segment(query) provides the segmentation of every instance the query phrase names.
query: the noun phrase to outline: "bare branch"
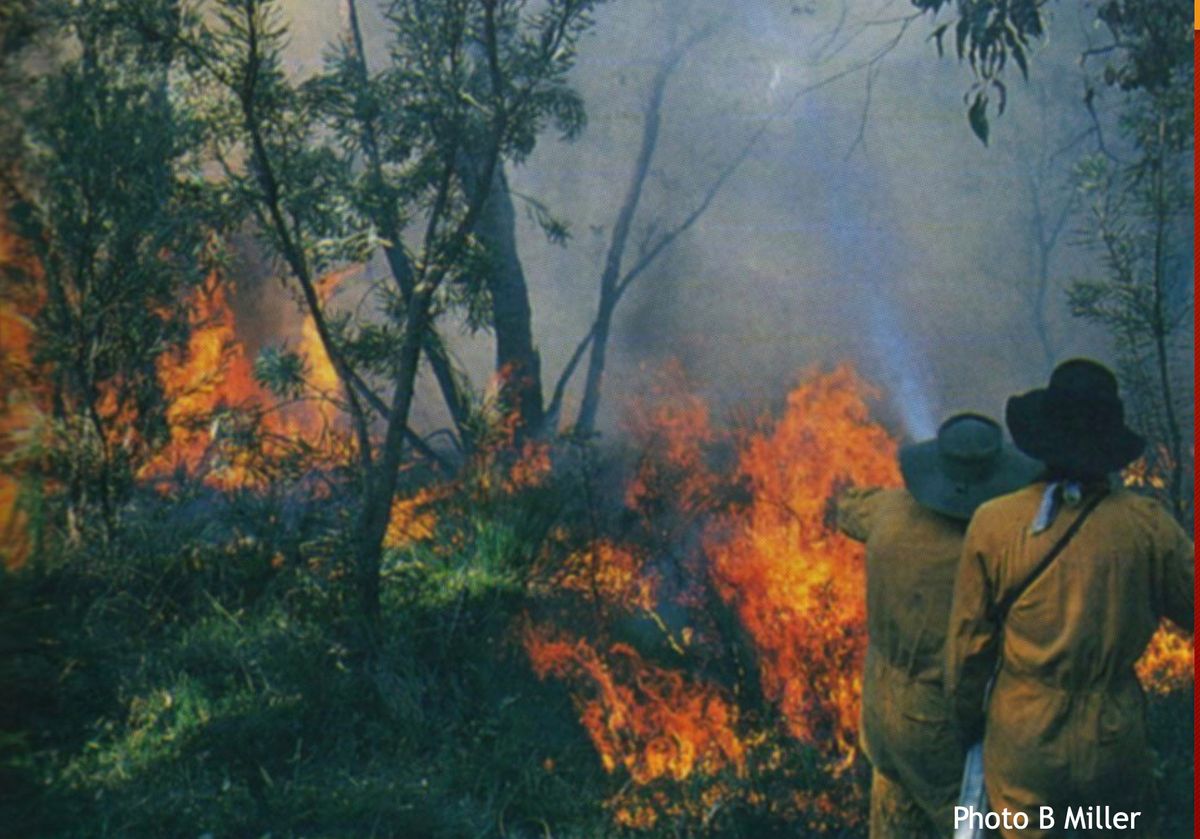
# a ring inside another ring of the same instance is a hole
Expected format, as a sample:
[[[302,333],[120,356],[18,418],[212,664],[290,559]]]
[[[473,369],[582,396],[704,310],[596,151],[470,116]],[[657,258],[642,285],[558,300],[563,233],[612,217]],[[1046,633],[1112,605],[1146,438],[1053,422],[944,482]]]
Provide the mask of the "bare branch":
[[[907,30],[921,15],[917,13],[894,19],[900,24],[897,33],[868,58],[799,89],[780,110],[766,119],[750,135],[735,155],[723,166],[698,203],[679,224],[661,235],[612,286],[612,299],[609,309],[622,297],[628,288],[678,236],[690,229],[707,210],[728,180],[742,165],[775,122],[788,115],[804,97],[862,70],[870,71],[898,46]],[[604,313],[602,308],[587,332],[579,341],[556,381],[551,402],[547,409],[547,417],[554,418],[559,415],[566,389],[578,368],[583,355],[596,339]],[[635,184],[643,163],[639,152],[639,161],[635,168]],[[651,141],[657,142],[656,126]],[[646,137],[644,133],[642,151],[646,149]],[[611,242],[618,240],[615,229]],[[622,213],[630,200],[628,195]],[[610,259],[614,253],[610,245]],[[652,129],[648,120],[647,131]]]

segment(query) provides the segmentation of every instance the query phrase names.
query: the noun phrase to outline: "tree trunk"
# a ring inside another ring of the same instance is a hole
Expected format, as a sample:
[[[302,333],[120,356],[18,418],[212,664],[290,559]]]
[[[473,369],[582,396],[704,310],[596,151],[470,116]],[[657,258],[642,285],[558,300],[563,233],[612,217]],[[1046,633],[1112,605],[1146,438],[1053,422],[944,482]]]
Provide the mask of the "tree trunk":
[[[503,168],[497,167],[494,172],[490,193],[483,207],[477,230],[492,259],[485,281],[491,298],[492,320],[496,340],[495,368],[500,378],[500,399],[503,410],[516,412],[518,439],[528,433],[536,434],[541,430],[544,418],[540,358],[533,341],[530,304],[526,280],[517,250],[514,207]]]
[[[685,50],[675,50],[666,57],[655,73],[645,111],[642,140],[630,184],[616,220],[600,284],[600,294],[581,406],[574,427],[575,434],[590,435],[594,431],[606,358],[607,344],[618,295],[617,285],[621,274],[621,263],[641,195],[655,152],[662,119],[661,109],[666,85]]]
[[[1153,258],[1153,291],[1152,330],[1158,380],[1166,423],[1167,445],[1171,460],[1168,489],[1171,508],[1177,519],[1183,522],[1185,517],[1185,506],[1182,489],[1184,468],[1182,434],[1176,414],[1174,391],[1169,370],[1167,339],[1169,330],[1166,317],[1165,288],[1167,232],[1170,221],[1170,209],[1166,195],[1164,166],[1166,118],[1160,115],[1158,145],[1153,167],[1154,213],[1155,234]]]
[[[395,210],[394,200],[387,195],[375,117],[369,115],[362,118],[361,138],[370,173],[371,188],[382,200],[372,219],[382,234],[391,244],[384,247],[384,254],[403,301],[407,303],[413,298],[413,272],[411,263],[401,244],[401,226]],[[459,435],[459,441],[464,451],[469,453],[474,446],[469,423],[469,411],[455,375],[448,355],[436,331],[430,328],[424,339],[425,351],[451,418]],[[346,0],[345,8],[349,29],[350,43],[354,51],[358,82],[364,94],[370,84],[366,54],[355,0]]]
[[[451,361],[436,330],[431,327],[426,332],[424,339],[424,349],[450,416],[459,437],[459,442],[464,453],[470,453],[475,446],[470,424],[470,411],[455,375]],[[413,280],[411,264],[401,245],[394,244],[384,248],[384,253],[394,280],[406,304],[413,299]],[[390,212],[377,221],[384,236],[394,243],[399,241],[399,228]]]
[[[387,419],[387,428],[382,447],[364,482],[364,496],[356,525],[357,540],[355,564],[362,615],[372,639],[379,626],[380,610],[380,576],[383,547],[398,477],[404,433],[413,400],[417,370],[428,327],[431,292],[416,293],[410,301],[400,353],[395,388]]]

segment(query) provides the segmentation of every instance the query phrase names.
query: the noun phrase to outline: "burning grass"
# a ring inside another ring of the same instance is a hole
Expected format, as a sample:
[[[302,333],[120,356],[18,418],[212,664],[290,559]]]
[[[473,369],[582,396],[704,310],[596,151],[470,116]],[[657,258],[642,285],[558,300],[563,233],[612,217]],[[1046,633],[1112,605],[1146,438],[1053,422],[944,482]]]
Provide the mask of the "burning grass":
[[[581,721],[599,755],[605,771],[612,773],[619,765],[637,785],[645,785],[661,779],[684,781],[696,773],[711,777],[728,766],[740,775],[745,775],[745,746],[735,733],[738,712],[725,694],[714,686],[688,680],[682,673],[648,663],[628,644],[612,644],[602,656],[588,641],[543,628],[529,628],[524,637],[524,644],[538,677],[554,676],[584,682],[594,687],[591,698],[578,698]]]

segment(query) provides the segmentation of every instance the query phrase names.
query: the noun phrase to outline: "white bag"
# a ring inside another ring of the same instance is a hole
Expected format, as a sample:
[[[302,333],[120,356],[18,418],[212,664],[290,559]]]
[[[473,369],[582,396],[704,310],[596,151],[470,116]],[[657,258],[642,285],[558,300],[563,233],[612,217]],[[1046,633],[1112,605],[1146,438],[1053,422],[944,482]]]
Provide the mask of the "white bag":
[[[985,815],[988,807],[984,782],[983,759],[983,745],[981,741],[973,745],[966,754],[959,797],[959,806],[968,808],[972,811]],[[954,839],[984,839],[986,832],[978,822],[973,828],[969,819],[966,824],[959,825],[955,830]]]

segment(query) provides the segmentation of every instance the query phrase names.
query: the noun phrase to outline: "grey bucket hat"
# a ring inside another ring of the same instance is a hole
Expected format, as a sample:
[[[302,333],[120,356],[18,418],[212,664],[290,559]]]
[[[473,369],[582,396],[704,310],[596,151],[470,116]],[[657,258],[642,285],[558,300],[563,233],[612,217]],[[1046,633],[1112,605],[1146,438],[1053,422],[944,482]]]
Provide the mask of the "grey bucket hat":
[[[1017,490],[1033,481],[1043,469],[1040,463],[1022,454],[1004,441],[1001,426],[987,417],[973,413],[961,413],[949,417],[940,427],[936,438],[906,446],[899,452],[900,467],[907,489],[919,504],[938,513],[961,520],[969,520],[977,507],[991,498]]]

